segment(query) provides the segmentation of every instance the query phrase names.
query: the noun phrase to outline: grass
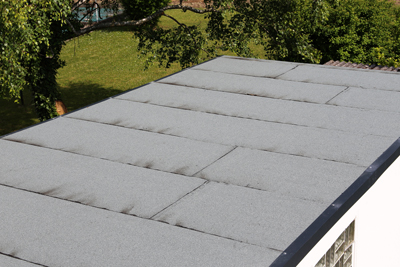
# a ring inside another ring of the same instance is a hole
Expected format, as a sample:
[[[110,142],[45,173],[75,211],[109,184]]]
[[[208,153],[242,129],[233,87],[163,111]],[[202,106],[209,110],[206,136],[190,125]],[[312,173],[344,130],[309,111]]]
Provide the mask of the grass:
[[[148,70],[144,72],[144,60],[138,58],[137,48],[137,41],[133,39],[133,34],[127,29],[117,29],[115,30],[106,30],[94,32],[90,35],[79,38],[69,42],[63,49],[62,54],[62,59],[66,61],[67,65],[59,71],[58,79],[57,79],[63,98],[68,110],[71,111],[141,85],[175,72],[179,70],[178,66],[174,66],[170,69],[164,69],[157,66],[153,66]]]
[[[0,136],[1,136],[19,129],[25,128],[31,125],[35,124],[39,122],[39,120],[36,116],[34,109],[29,105],[24,105],[17,104],[12,101],[8,101],[0,98]]]
[[[97,31],[85,36],[69,41],[63,49],[61,58],[66,61],[67,65],[59,71],[58,81],[63,98],[68,110],[71,111],[147,83],[176,72],[180,70],[179,65],[173,65],[170,69],[161,68],[157,65],[151,66],[148,70],[144,71],[144,58],[138,58],[138,54],[137,47],[138,41],[133,38],[133,33],[127,28],[113,28],[105,30]],[[197,15],[190,12],[184,12],[176,10],[172,10],[168,12],[181,22],[190,25],[196,25],[205,30],[206,24],[202,15]],[[160,25],[165,28],[173,27],[176,23],[169,18],[163,17],[160,22]]]
[[[62,95],[62,99],[69,112],[139,86],[181,70],[177,64],[168,69],[161,68],[155,65],[144,71],[144,58],[138,59],[137,42],[133,37],[133,33],[127,28],[113,28],[92,32],[91,34],[70,40],[62,49],[61,58],[66,61],[66,66],[59,70],[57,81]],[[0,136],[29,126],[39,122],[31,105],[27,100],[24,106],[0,99]],[[206,24],[203,15],[194,14],[190,12],[184,12],[177,10],[171,10],[167,12],[186,25],[196,25],[205,30]],[[170,19],[163,17],[160,22],[161,27],[169,28],[177,24]]]

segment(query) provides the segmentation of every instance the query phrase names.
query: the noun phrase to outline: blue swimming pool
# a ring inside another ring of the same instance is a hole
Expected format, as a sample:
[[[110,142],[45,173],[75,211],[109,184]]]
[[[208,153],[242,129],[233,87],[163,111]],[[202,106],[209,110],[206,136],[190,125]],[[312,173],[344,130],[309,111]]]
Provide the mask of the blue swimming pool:
[[[107,10],[103,8],[102,8],[99,10],[94,11],[91,16],[89,15],[84,18],[82,17],[87,13],[87,9],[83,7],[78,9],[78,18],[81,19],[83,18],[82,22],[88,22],[90,21],[95,22],[100,21],[109,17],[113,16],[113,11]],[[118,13],[122,13],[123,10],[121,8],[118,12]]]

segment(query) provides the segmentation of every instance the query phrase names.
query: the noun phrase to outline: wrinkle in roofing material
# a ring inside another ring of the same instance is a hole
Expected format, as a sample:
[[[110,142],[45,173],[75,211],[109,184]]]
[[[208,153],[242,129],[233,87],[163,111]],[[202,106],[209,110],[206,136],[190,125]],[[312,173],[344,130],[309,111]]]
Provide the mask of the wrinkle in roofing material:
[[[159,82],[169,84],[187,86],[217,91],[245,94],[278,99],[296,100],[298,101],[316,103],[324,103],[341,92],[347,87],[339,86],[323,85],[308,83],[301,83],[289,81],[280,81],[276,79],[262,77],[233,74],[229,72],[213,72],[200,70],[196,69],[184,71],[160,80]]]
[[[341,68],[337,67],[228,57],[220,57],[101,102],[30,128],[0,138],[0,265],[30,266],[120,266],[156,266],[268,266],[343,192],[356,180],[365,169],[400,136],[399,73]]]
[[[77,202],[114,211],[121,212],[148,218],[185,195],[187,191],[192,190],[203,184],[203,180],[134,166],[66,152],[0,140],[0,155],[3,159],[0,165],[3,170],[7,167],[18,170],[18,176],[5,173],[1,184],[59,198]],[[4,152],[12,149],[17,155],[18,161],[8,157]],[[56,168],[38,168],[35,166],[47,166],[50,161]]]

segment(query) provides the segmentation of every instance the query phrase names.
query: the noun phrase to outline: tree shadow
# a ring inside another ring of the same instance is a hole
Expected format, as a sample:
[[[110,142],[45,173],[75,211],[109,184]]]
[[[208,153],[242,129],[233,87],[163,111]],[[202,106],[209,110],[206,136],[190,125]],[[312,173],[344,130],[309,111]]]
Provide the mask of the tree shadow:
[[[90,82],[70,82],[65,86],[61,86],[60,89],[62,100],[67,108],[68,112],[90,105],[123,92],[123,91],[116,89],[112,88],[108,88],[96,83]]]
[[[123,91],[111,88],[107,88],[98,84],[90,82],[72,82],[65,86],[60,87],[62,100],[65,104],[69,112],[95,103],[123,92]],[[15,103],[11,100],[0,99],[0,136],[22,129],[35,124],[39,122],[28,92],[24,93],[25,105]]]
[[[108,28],[100,29],[97,31],[110,32],[132,32],[133,34],[134,29],[138,28],[137,27],[131,26],[121,26],[117,27],[112,27]]]
[[[18,104],[11,100],[0,99],[0,136],[28,127],[39,122],[35,111],[33,106],[31,105],[29,101],[25,101],[25,105]]]

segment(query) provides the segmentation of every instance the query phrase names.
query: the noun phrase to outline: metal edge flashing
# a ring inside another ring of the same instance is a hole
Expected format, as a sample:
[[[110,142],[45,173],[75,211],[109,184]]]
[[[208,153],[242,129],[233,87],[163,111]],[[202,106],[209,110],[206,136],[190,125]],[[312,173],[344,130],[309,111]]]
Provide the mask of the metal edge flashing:
[[[282,252],[270,266],[271,267],[292,267],[297,265],[311,250],[331,228],[374,184],[387,169],[400,155],[400,138],[399,138],[361,174],[357,180],[352,184],[298,237],[287,249]]]

